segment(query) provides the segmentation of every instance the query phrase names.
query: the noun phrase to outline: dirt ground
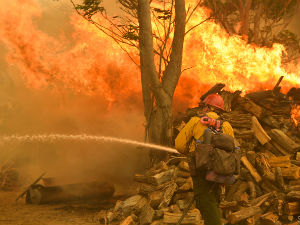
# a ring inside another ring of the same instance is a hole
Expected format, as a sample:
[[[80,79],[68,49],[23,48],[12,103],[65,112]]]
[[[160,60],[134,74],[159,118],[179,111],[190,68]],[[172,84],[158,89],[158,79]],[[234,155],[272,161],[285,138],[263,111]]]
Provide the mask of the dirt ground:
[[[22,192],[20,191],[14,191],[10,192],[0,191],[0,225],[70,225],[68,224],[77,225],[84,225],[97,224],[94,218],[101,209],[112,207],[117,199],[121,198],[123,197],[115,197],[112,199],[104,201],[94,201],[75,203],[63,203],[39,205],[26,204],[24,199],[20,199],[17,203],[15,200],[17,196]]]

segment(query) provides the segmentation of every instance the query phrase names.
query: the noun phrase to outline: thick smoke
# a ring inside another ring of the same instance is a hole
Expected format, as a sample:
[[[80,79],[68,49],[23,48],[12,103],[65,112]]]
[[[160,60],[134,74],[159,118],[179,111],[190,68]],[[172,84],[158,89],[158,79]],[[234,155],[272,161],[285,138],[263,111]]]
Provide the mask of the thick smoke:
[[[77,15],[68,1],[28,0],[13,0],[7,2],[0,10],[0,65],[2,69],[0,76],[0,134],[25,134],[58,133],[76,134],[82,133],[106,135],[143,140],[144,122],[139,70],[113,41]],[[185,70],[175,91],[174,112],[184,111],[188,107],[197,105],[200,95],[217,82],[225,82],[228,87],[235,89],[240,87],[248,90],[258,87],[258,82],[262,84],[261,89],[273,87],[279,77],[284,71],[280,68],[282,48],[277,45],[272,49],[257,48],[247,45],[237,37],[230,37],[212,21],[202,24],[197,31],[186,36],[183,66]],[[15,160],[19,167],[26,168],[24,172],[34,177],[46,170],[50,176],[63,175],[73,179],[89,179],[130,180],[134,171],[142,169],[147,165],[147,152],[126,146],[116,145],[103,145],[71,143],[60,143],[42,144],[33,143],[22,145],[13,144],[1,147],[0,164],[9,159]],[[195,14],[197,23],[207,16],[204,10]],[[289,87],[294,77],[284,79],[290,81],[285,87]]]
[[[90,35],[89,31],[85,33],[74,33],[76,28],[71,25],[70,17],[72,13],[65,3],[60,7],[55,6],[55,2],[38,4],[34,1],[10,1],[6,9],[2,12],[0,37],[1,43],[1,64],[3,69],[1,73],[0,108],[0,135],[23,134],[42,134],[53,133],[74,134],[87,133],[127,138],[143,141],[144,122],[143,111],[137,69],[125,60],[123,55],[119,55],[119,51],[115,54],[115,47],[109,47],[111,42],[95,41],[97,34],[85,42],[85,35]],[[134,147],[118,144],[66,143],[59,142],[46,144],[36,143],[2,145],[0,153],[0,166],[11,159],[21,171],[25,183],[31,182],[43,172],[47,172],[46,176],[61,177],[68,182],[77,182],[89,180],[102,180],[116,183],[125,182],[131,182],[134,172],[141,170],[147,166],[148,158],[148,152]],[[83,73],[88,76],[82,78]]]

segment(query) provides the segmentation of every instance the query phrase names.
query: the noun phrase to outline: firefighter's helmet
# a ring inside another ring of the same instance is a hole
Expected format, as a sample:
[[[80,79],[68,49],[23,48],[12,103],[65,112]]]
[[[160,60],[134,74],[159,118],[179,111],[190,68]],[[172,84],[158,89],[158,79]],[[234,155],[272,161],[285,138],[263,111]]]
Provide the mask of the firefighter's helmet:
[[[212,94],[208,95],[204,100],[204,103],[208,105],[210,105],[218,108],[224,110],[224,101],[222,97],[220,95],[216,94]]]

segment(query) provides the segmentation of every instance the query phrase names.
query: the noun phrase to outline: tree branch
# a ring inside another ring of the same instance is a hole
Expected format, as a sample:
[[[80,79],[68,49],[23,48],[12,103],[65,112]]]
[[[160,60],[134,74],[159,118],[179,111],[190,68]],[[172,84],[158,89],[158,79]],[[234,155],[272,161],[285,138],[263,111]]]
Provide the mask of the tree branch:
[[[175,0],[175,24],[174,37],[172,43],[172,51],[170,55],[170,60],[165,71],[162,81],[163,88],[169,96],[173,96],[174,91],[178,82],[181,72],[182,59],[183,45],[185,33],[185,24],[186,18],[185,5],[185,1],[183,0]]]
[[[161,86],[160,82],[157,76],[154,62],[153,43],[152,28],[151,23],[150,6],[148,0],[138,0],[138,19],[140,28],[139,33],[140,62],[141,64],[141,75],[142,85],[143,99],[145,110],[145,115],[147,120],[150,114],[151,108],[151,94],[150,87],[156,99],[160,98],[159,97],[159,90]]]
[[[214,19],[211,15],[209,18],[208,16],[208,18],[204,20],[192,27],[187,31],[185,32],[185,36],[186,35],[191,31],[196,28],[203,23],[209,20]]]

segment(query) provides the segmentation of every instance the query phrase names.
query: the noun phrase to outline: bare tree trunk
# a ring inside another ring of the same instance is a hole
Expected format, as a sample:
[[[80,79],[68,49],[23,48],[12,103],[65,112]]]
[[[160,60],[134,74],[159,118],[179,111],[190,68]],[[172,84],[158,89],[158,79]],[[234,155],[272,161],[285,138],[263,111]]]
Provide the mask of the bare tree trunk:
[[[181,73],[182,55],[185,30],[185,19],[186,15],[185,10],[185,0],[175,0],[175,25],[174,36],[172,44],[172,51],[170,57],[170,61],[167,67],[161,83],[155,69],[153,47],[153,41],[150,11],[150,5],[148,0],[138,0],[138,19],[140,27],[139,40],[140,55],[143,98],[145,110],[145,114],[149,130],[149,140],[154,143],[167,145],[171,145],[172,129],[172,105],[173,95]],[[151,156],[152,160],[152,164],[166,158],[166,153],[160,152],[152,152]],[[154,98],[151,98],[151,93],[153,93]],[[155,103],[154,109],[153,107],[154,102]]]
[[[245,4],[243,1],[244,0],[239,0],[240,11],[241,23],[241,34],[244,40],[246,40],[248,43],[248,39],[249,23],[249,14],[252,2],[252,0],[245,0]]]
[[[255,13],[254,22],[254,43],[258,45],[259,44],[259,40],[260,24],[260,19],[263,7],[261,3],[259,1],[258,3],[258,7]]]

